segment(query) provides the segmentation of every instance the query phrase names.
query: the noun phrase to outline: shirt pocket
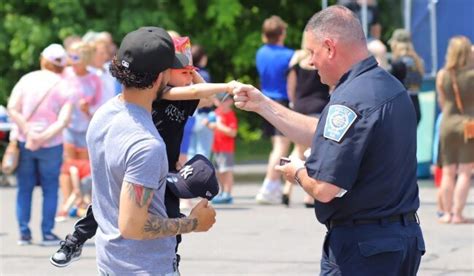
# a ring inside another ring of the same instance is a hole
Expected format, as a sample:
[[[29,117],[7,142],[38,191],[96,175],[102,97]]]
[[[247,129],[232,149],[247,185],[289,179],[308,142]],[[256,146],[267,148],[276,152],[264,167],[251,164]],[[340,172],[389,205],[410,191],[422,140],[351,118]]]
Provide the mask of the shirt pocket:
[[[426,251],[425,246],[424,240],[423,237],[416,237],[417,243],[417,247],[419,251],[420,251],[422,256],[424,255]]]

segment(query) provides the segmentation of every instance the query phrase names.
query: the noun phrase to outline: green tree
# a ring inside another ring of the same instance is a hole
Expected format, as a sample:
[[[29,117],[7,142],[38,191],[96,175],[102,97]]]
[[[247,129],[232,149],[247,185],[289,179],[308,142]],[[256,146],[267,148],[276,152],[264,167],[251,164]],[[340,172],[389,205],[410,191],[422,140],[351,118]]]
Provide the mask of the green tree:
[[[308,19],[317,11],[321,10],[321,0],[301,0],[297,1],[281,0],[181,0],[177,1],[167,0],[118,0],[114,1],[100,0],[9,0],[0,2],[0,48],[0,104],[5,104],[12,88],[22,75],[39,67],[39,57],[41,50],[51,43],[60,43],[66,37],[73,34],[81,35],[90,30],[111,32],[117,44],[127,32],[142,26],[153,25],[175,30],[190,37],[193,43],[198,43],[204,46],[209,56],[209,69],[215,82],[237,79],[259,86],[255,66],[255,52],[261,44],[261,25],[264,19],[274,14],[281,16],[288,24],[286,45],[293,48],[299,48],[303,29]],[[239,111],[240,126],[239,135],[247,140],[259,139],[259,118],[253,114]],[[396,0],[379,1],[385,13],[382,13],[382,23],[388,25],[395,20],[391,10],[400,10]],[[328,4],[335,4],[337,0],[330,0]]]

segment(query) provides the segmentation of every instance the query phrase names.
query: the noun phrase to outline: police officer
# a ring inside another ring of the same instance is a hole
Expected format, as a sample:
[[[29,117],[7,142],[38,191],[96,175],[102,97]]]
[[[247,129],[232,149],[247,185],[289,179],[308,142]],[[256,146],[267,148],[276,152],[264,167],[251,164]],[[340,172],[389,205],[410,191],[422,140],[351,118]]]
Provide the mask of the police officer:
[[[306,163],[293,157],[286,165],[276,167],[289,179],[299,184],[316,199],[315,211],[318,220],[327,226],[328,230],[324,243],[321,264],[321,275],[415,275],[425,248],[422,234],[416,212],[419,206],[419,199],[416,178],[416,120],[414,108],[404,87],[388,73],[379,67],[375,59],[369,56],[362,27],[352,12],[341,6],[332,6],[315,14],[306,25],[307,47],[312,56],[311,61],[319,72],[322,82],[335,87],[319,121],[294,112],[275,103],[251,86],[243,85],[234,90],[236,106],[244,110],[257,112],[297,143],[312,145],[312,152]]]

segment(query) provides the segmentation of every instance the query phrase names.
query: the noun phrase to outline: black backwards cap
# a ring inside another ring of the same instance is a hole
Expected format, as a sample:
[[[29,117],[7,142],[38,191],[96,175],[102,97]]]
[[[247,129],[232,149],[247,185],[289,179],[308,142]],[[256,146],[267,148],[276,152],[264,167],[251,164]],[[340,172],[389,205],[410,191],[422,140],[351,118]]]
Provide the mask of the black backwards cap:
[[[168,33],[163,28],[148,26],[150,27],[142,27],[127,34],[123,39],[117,53],[117,59],[120,64],[134,73],[143,73],[158,74],[172,67],[173,64],[180,62],[181,61],[176,61],[174,44]]]
[[[183,166],[179,172],[175,173],[169,173],[167,179],[167,185],[178,198],[192,198],[201,197],[210,200],[219,193],[219,187],[215,172],[214,166],[212,164],[207,158],[199,154],[192,158]]]

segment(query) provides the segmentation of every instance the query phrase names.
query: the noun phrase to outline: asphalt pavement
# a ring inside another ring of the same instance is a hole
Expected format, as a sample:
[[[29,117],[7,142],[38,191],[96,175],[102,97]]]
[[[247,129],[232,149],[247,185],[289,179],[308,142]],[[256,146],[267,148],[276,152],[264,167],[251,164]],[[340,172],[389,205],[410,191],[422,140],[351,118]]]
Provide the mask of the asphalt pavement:
[[[217,212],[217,222],[209,233],[196,233],[184,235],[180,251],[182,258],[180,269],[182,275],[318,275],[322,244],[326,228],[315,220],[314,210],[303,207],[303,192],[295,186],[289,209],[282,205],[262,206],[255,203],[254,197],[260,186],[257,165],[251,165],[247,168],[240,166],[238,173],[256,173],[253,177],[239,177],[234,190],[234,204],[222,206],[215,205]],[[15,216],[15,206],[16,188],[3,186],[0,190],[0,212],[3,218],[0,224],[0,275],[97,275],[93,240],[86,243],[81,259],[66,268],[56,268],[49,263],[49,258],[58,247],[39,247],[40,237],[41,191],[38,187],[34,191],[31,227],[33,234],[34,244],[29,246],[18,246],[16,242],[18,238],[18,228]],[[474,224],[454,225],[446,225],[437,223],[436,214],[435,189],[431,181],[420,181],[421,206],[419,213],[427,250],[420,267],[419,275],[474,275]],[[74,219],[56,224],[55,233],[63,237],[73,229]],[[474,197],[470,196],[465,211],[467,217],[474,218]]]

